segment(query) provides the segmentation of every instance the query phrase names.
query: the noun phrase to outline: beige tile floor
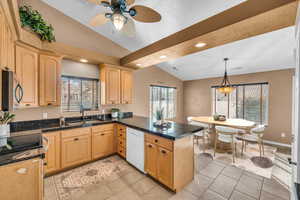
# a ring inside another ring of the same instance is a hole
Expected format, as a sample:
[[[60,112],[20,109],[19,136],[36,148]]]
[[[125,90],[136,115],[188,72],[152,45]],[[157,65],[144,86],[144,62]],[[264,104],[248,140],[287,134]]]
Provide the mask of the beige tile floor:
[[[227,199],[232,200],[289,200],[289,192],[274,180],[265,178],[218,160],[212,160],[206,157],[195,155],[198,165],[195,169],[195,177],[193,181],[181,191],[176,194],[166,189],[145,175],[139,172],[117,156],[110,158],[116,161],[122,170],[113,170],[111,174],[100,181],[96,182],[82,190],[76,191],[66,198],[61,195],[58,195],[59,191],[56,183],[59,179],[66,178],[68,171],[45,179],[45,200],[134,200],[223,200]],[[107,159],[96,161],[103,166],[111,164],[107,163]],[[78,171],[92,164],[89,164],[77,169]]]

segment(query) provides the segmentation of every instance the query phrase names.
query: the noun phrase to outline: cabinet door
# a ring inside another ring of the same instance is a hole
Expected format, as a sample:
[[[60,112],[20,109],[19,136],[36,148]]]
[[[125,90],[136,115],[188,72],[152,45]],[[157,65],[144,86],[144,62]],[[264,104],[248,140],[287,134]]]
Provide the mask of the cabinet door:
[[[173,153],[170,151],[166,149],[159,147],[158,150],[158,154],[157,177],[159,181],[170,188],[173,188]]]
[[[48,147],[47,151],[45,155],[44,166],[45,166],[44,169],[46,174],[49,173],[53,172],[60,169],[60,132],[53,132],[42,135],[48,140],[47,142]]]
[[[133,87],[132,73],[131,71],[123,70],[121,72],[121,98],[121,103],[124,104],[131,104],[132,102],[132,85]]]
[[[106,70],[106,103],[109,104],[120,104],[120,70],[116,68],[112,68],[108,67]]]
[[[53,56],[45,55],[40,55],[40,60],[39,87],[40,94],[39,99],[39,104],[42,106],[52,105],[56,105],[56,106],[60,105],[60,77],[61,71],[60,73],[61,65],[61,59],[57,57]]]
[[[20,46],[16,46],[16,74],[17,78],[23,89],[23,98],[20,104],[21,105],[29,107],[32,106],[38,106],[38,56],[37,52],[34,51]]]
[[[63,138],[62,141],[62,168],[63,168],[79,164],[91,160],[91,140],[90,135],[81,135],[83,136],[79,136],[67,138]]]
[[[42,159],[33,159],[11,164],[5,165],[0,167],[0,179],[3,181],[0,181],[0,199],[11,200],[42,200],[43,188],[43,180],[42,163]]]
[[[114,136],[114,132],[112,131],[108,132],[103,132],[93,133],[92,140],[92,155],[93,159],[94,159],[106,156],[111,154],[114,153],[115,149],[114,147],[115,143]]]
[[[157,178],[157,170],[158,152],[158,147],[154,144],[146,142],[145,145],[145,171],[150,175],[155,178]]]

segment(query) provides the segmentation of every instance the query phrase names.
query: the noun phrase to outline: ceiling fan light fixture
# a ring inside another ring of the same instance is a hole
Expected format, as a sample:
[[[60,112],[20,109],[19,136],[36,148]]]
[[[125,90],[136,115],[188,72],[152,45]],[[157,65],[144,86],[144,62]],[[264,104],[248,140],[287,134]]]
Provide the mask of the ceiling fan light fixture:
[[[114,13],[111,18],[113,24],[116,30],[119,31],[123,28],[124,24],[127,22],[127,18],[123,15],[120,13]]]
[[[80,62],[85,63],[89,62],[88,61],[87,59],[82,58],[81,57]]]
[[[195,46],[195,47],[200,48],[201,48],[207,45],[206,43],[200,42],[201,43],[197,43]]]

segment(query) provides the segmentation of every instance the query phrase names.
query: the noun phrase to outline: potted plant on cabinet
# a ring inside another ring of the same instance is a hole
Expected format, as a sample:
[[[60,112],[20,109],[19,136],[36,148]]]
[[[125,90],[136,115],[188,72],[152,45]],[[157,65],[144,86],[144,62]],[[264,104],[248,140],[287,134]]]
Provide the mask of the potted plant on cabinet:
[[[12,121],[14,119],[15,115],[8,112],[3,112],[2,116],[0,118],[0,137],[9,137],[10,135],[10,127],[8,123]]]

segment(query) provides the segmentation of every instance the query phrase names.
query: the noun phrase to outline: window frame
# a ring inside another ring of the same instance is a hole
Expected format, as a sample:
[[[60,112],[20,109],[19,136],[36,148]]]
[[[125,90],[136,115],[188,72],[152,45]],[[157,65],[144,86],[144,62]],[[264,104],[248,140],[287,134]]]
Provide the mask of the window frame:
[[[148,96],[150,96],[150,100],[149,103],[150,101],[149,111],[150,119],[154,119],[155,116],[152,115],[153,111],[153,103],[152,98],[153,100],[152,91],[153,87],[168,89],[174,89],[174,103],[173,101],[174,107],[174,116],[170,117],[172,118],[167,118],[167,117],[166,115],[165,119],[171,120],[176,118],[177,116],[177,89],[178,88],[169,86],[155,85],[150,85],[149,88],[150,95]],[[160,100],[160,106],[161,104],[161,98]],[[166,105],[169,106],[169,103]],[[170,108],[166,109],[169,110],[169,109]],[[161,91],[160,92],[161,94]],[[168,95],[168,92],[167,93]]]
[[[61,81],[64,78],[68,79],[68,101],[67,106],[68,110],[64,109],[63,108],[62,98],[61,101],[61,108],[62,112],[77,112],[80,110],[70,110],[70,80],[79,80],[80,82],[80,106],[83,106],[83,101],[82,97],[83,95],[82,91],[83,87],[82,81],[96,81],[96,92],[95,107],[91,110],[98,110],[99,108],[100,92],[100,80],[95,78],[82,77],[66,75],[61,75]]]
[[[269,121],[269,83],[267,82],[259,82],[257,83],[251,83],[239,84],[235,84],[231,85],[235,88],[236,94],[236,99],[235,103],[236,111],[235,109],[236,114],[235,114],[237,118],[240,118],[245,119],[245,97],[246,87],[249,86],[260,86],[260,95],[259,99],[260,99],[259,105],[260,103],[259,123],[261,124],[268,125]],[[215,114],[217,109],[217,88],[221,87],[219,86],[213,86],[211,87],[213,92],[212,96],[213,102],[212,108],[213,114]],[[263,108],[263,86],[266,85],[267,87],[267,98],[266,96],[267,107],[265,123],[263,123],[263,113],[264,115]],[[243,98],[242,100],[243,104],[243,114],[241,118],[238,114],[238,104],[239,92],[238,88],[242,88]],[[227,95],[227,100],[228,104],[227,105],[227,111],[226,116],[229,117],[230,113],[230,95],[231,94]]]

